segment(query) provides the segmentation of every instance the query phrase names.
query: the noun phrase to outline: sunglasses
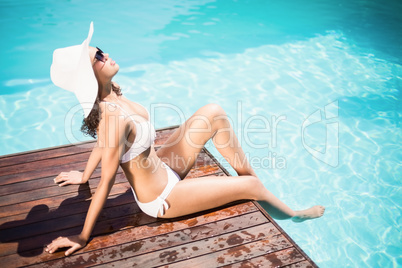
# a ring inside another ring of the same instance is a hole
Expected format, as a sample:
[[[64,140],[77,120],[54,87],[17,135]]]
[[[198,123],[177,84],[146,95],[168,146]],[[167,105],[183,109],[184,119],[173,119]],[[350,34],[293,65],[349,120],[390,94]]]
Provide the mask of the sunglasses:
[[[95,60],[96,59],[99,61],[105,62],[105,58],[104,53],[100,48],[96,47],[97,49],[95,56]]]

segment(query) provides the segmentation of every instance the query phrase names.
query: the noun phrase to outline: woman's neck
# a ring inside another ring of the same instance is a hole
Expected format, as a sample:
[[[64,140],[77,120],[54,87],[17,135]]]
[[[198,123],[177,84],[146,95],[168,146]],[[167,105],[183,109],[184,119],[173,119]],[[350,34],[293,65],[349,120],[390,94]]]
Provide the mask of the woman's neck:
[[[109,83],[102,85],[98,86],[100,87],[99,90],[100,94],[99,99],[102,101],[108,101],[116,98],[117,100],[117,96],[115,93],[112,89],[112,82],[110,81]]]

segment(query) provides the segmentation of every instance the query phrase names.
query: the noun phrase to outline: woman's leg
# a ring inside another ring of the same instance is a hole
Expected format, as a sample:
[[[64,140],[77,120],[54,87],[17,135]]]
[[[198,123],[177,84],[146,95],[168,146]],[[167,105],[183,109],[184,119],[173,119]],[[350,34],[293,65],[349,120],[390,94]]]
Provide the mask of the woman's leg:
[[[209,104],[202,107],[173,133],[157,153],[160,158],[170,166],[173,170],[179,174],[181,178],[184,178],[193,166],[201,150],[207,141],[212,138],[214,144],[218,150],[240,176],[245,175],[251,175],[256,176],[247,159],[243,151],[226,114],[220,106],[215,104]]]
[[[322,216],[324,212],[324,208],[320,206],[316,206],[302,211],[294,211],[281,201],[265,188],[257,177],[253,176],[240,176],[235,179],[232,177],[224,177],[210,176],[195,179],[179,181],[173,189],[167,199],[170,206],[163,218],[169,218],[176,217],[193,213],[220,206],[236,200],[247,199],[263,201],[270,205],[269,213],[274,217],[280,219],[287,219],[292,218],[298,221],[302,221],[315,218]]]
[[[193,180],[184,180],[179,182],[168,197],[171,207],[164,217],[175,217],[216,207],[239,199],[250,199],[264,201],[268,204],[270,214],[282,219],[294,217],[302,220],[321,216],[325,209],[319,205],[303,211],[294,211],[267,190],[257,177],[248,161],[232,128],[226,114],[221,107],[215,104],[210,104],[201,108],[172,134],[166,142],[157,152],[158,156],[172,168],[183,179],[191,169],[205,144],[211,137],[218,150],[240,176],[227,178],[217,177],[204,177]]]

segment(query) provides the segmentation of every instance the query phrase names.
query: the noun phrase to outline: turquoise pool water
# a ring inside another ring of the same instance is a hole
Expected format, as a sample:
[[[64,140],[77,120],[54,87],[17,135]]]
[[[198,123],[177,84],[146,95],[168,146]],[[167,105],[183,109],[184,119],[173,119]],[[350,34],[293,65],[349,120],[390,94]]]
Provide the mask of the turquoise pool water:
[[[0,80],[0,155],[8,154],[85,140],[79,131],[81,120],[73,95],[54,86],[48,78],[53,49],[81,43],[87,34],[90,21],[94,21],[95,32],[91,43],[108,52],[122,66],[115,80],[121,85],[126,96],[148,107],[156,128],[181,123],[199,107],[210,102],[218,103],[225,108],[248,156],[266,187],[292,207],[298,209],[315,204],[322,204],[328,207],[324,218],[300,224],[284,221],[278,222],[320,267],[401,267],[401,176],[402,172],[401,127],[402,53],[401,20],[402,6],[400,1],[388,1],[386,5],[379,1],[309,1],[210,1],[102,1],[37,1],[0,1],[1,50],[2,54]],[[218,154],[209,143],[208,148],[222,161]]]

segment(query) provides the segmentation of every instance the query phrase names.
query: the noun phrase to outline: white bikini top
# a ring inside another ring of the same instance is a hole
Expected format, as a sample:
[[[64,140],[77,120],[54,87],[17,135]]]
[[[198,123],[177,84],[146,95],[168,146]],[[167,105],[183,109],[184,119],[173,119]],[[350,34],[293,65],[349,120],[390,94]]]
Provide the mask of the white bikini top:
[[[150,122],[150,116],[148,111],[145,107],[140,104],[147,112],[148,116],[148,120],[140,122],[136,122],[128,112],[123,109],[120,105],[114,103],[104,102],[111,105],[114,107],[118,107],[131,119],[135,126],[136,130],[136,135],[132,145],[122,157],[120,162],[123,163],[127,162],[139,155],[153,145],[155,140],[156,133],[154,128]]]

